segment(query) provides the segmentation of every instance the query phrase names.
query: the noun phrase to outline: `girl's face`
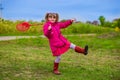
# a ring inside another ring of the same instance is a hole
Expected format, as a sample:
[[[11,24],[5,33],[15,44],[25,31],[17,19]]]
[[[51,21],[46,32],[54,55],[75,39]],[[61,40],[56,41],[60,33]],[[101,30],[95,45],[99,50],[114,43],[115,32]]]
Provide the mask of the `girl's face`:
[[[56,14],[49,14],[48,17],[48,21],[52,22],[50,23],[55,23],[57,19]]]

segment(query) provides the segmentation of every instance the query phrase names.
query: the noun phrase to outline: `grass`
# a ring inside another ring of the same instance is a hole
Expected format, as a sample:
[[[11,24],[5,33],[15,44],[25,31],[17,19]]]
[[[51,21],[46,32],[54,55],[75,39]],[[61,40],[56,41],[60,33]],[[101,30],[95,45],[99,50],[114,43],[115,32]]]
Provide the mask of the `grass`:
[[[68,39],[75,44],[80,45],[78,46],[84,47],[85,43],[89,45],[89,54],[86,56],[77,53],[70,49],[68,52],[63,55],[62,54],[62,58],[59,69],[62,73],[62,75],[54,75],[52,72],[53,66],[53,62],[55,58],[52,56],[47,39],[38,37],[38,38],[23,39],[19,39],[8,41],[1,41],[0,44],[0,80],[120,80],[120,75],[119,77],[120,71],[120,34],[118,33],[105,33],[107,34],[103,34],[95,36],[67,36]]]

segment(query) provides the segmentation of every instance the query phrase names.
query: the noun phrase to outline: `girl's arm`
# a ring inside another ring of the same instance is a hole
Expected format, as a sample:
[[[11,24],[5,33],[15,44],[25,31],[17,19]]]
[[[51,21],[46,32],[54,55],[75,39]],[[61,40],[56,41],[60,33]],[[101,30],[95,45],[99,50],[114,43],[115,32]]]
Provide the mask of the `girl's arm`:
[[[76,19],[70,19],[72,20],[68,20],[64,22],[59,22],[60,28],[65,28],[72,24]]]
[[[49,38],[52,34],[52,30],[51,25],[46,23],[43,27],[44,27],[43,32],[44,30],[44,35]]]

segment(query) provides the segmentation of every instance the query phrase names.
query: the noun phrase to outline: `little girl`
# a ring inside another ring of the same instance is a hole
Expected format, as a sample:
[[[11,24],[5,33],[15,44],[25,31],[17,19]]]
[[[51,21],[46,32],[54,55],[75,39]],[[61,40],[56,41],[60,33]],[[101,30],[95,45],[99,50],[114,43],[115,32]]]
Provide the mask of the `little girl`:
[[[53,71],[54,74],[61,74],[58,69],[59,63],[61,59],[61,55],[63,54],[70,48],[74,50],[75,50],[75,52],[81,53],[85,55],[89,54],[88,53],[88,47],[86,44],[85,48],[80,48],[82,47],[77,46],[66,39],[61,33],[60,29],[65,28],[72,24],[75,20],[75,19],[68,20],[64,22],[58,22],[59,16],[57,13],[47,13],[45,17],[46,22],[45,23],[43,27],[43,31],[45,36],[48,38],[50,46],[53,56],[57,57],[56,58],[54,62],[54,66]]]

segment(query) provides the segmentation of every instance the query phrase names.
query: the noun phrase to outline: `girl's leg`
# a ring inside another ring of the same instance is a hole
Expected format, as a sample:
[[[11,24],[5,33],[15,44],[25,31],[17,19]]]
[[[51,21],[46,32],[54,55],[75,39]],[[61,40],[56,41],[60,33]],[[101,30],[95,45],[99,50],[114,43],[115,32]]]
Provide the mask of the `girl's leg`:
[[[55,63],[59,63],[61,59],[61,56],[56,56]]]
[[[58,69],[60,60],[61,60],[61,56],[56,56],[56,58],[54,62],[54,71],[53,69],[54,74],[58,74],[57,75],[61,74]]]
[[[87,55],[88,53],[88,45],[85,46],[85,48],[82,48],[73,44],[72,42],[70,45],[70,48],[75,50],[75,51],[79,53],[84,53],[82,54]]]

